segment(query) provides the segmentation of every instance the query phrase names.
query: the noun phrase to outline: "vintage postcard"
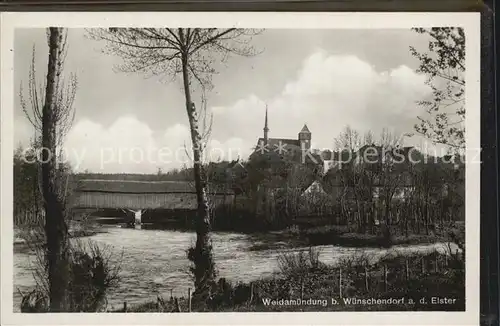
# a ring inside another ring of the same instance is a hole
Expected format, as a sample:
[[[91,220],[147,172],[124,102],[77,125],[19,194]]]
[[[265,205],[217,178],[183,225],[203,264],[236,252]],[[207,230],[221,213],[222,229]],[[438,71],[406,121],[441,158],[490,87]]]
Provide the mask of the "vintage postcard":
[[[475,325],[479,319],[479,237],[480,25],[477,13],[3,13],[1,19],[1,112],[2,324],[308,324]]]

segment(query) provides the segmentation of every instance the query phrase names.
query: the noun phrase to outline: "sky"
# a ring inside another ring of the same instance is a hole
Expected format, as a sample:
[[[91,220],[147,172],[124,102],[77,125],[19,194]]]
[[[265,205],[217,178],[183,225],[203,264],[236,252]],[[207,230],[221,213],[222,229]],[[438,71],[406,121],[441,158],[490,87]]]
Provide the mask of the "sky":
[[[413,126],[424,110],[415,103],[430,96],[430,89],[425,84],[425,76],[417,74],[418,61],[410,55],[409,47],[413,46],[422,51],[426,51],[428,38],[409,30],[347,30],[343,29],[305,30],[288,30],[265,30],[250,41],[259,54],[249,57],[231,56],[227,62],[214,64],[218,74],[213,77],[213,88],[207,92],[207,111],[212,118],[212,125],[207,147],[206,160],[232,160],[239,157],[245,160],[263,133],[265,109],[267,104],[269,115],[269,136],[279,138],[296,138],[303,125],[307,125],[312,134],[312,148],[333,148],[335,138],[348,125],[362,133],[370,130],[376,137],[385,127],[397,135],[414,132]],[[123,62],[122,58],[103,53],[104,43],[89,39],[84,29],[69,29],[68,50],[64,68],[64,74],[77,73],[78,87],[74,105],[76,116],[72,127],[65,139],[63,159],[69,160],[75,170],[108,173],[155,173],[159,168],[164,171],[190,164],[189,156],[190,136],[181,82],[180,78],[152,77],[139,73],[125,73],[117,70],[116,66]],[[48,57],[47,35],[44,29],[17,29],[15,35],[15,59],[14,76],[16,88],[15,105],[15,144],[27,146],[35,131],[24,115],[18,95],[21,83],[26,86],[33,48],[35,48],[35,64],[39,82],[43,83]],[[423,139],[416,135],[404,139],[406,145],[421,145]],[[198,87],[194,94],[200,94]]]

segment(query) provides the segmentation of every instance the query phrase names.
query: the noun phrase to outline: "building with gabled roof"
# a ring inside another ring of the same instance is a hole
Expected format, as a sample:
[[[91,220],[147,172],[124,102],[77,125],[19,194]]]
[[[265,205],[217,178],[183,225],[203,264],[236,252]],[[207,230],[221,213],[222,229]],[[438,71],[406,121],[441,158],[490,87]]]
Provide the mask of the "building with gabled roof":
[[[311,150],[311,139],[312,134],[306,124],[305,124],[298,134],[297,139],[283,138],[271,138],[269,137],[268,110],[266,105],[265,121],[263,131],[264,131],[263,136],[259,138],[254,152],[270,152],[272,151],[277,152],[281,155],[289,153],[293,153],[304,150]]]

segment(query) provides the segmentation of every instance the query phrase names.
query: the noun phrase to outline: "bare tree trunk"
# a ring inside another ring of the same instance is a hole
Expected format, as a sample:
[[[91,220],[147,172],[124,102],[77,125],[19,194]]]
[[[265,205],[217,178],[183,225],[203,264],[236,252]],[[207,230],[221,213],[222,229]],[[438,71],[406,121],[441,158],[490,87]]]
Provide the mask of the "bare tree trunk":
[[[359,200],[358,199],[356,200],[357,204],[357,209],[356,224],[357,232],[360,233],[361,233],[361,228],[362,210],[362,206]]]
[[[193,150],[193,168],[198,210],[198,214],[196,222],[196,230],[197,238],[195,248],[191,253],[190,258],[194,264],[195,288],[193,295],[194,300],[205,300],[210,294],[210,287],[214,281],[215,277],[215,265],[213,261],[210,237],[210,221],[208,200],[206,192],[206,181],[203,173],[202,158],[202,138],[199,129],[197,114],[194,103],[192,102],[188,69],[188,55],[184,54],[182,59],[183,81],[186,103],[186,108],[190,127]]]
[[[375,225],[376,211],[377,209],[376,204],[372,199],[371,204],[371,209],[370,226],[370,233],[373,234],[374,234],[375,230]]]
[[[33,176],[33,191],[34,211],[34,221],[38,221],[37,220],[39,216],[38,195],[39,187],[39,182],[38,177],[37,177]],[[38,168],[38,164],[37,167],[37,172],[39,171]],[[40,225],[41,227],[41,224],[37,224]],[[38,176],[38,172],[37,175]]]
[[[408,225],[408,221],[410,217],[410,212],[411,214],[412,210],[411,204],[408,204],[406,207],[406,212],[404,212],[404,217],[403,215],[404,220],[404,224],[405,230],[404,229],[405,235],[405,237],[408,238],[408,232],[409,234]]]
[[[65,210],[63,201],[58,190],[57,179],[56,146],[56,99],[59,80],[62,71],[63,39],[63,28],[50,28],[49,43],[49,54],[45,100],[43,109],[42,130],[43,155],[42,172],[42,179],[45,215],[45,227],[47,246],[47,253],[50,301],[50,310],[54,312],[66,311],[66,295],[69,269],[67,255],[67,238],[68,231],[65,219]]]
[[[426,235],[429,235],[429,200],[430,202],[429,196],[429,192],[427,191],[425,196],[424,209],[424,217],[425,229]]]
[[[390,224],[389,219],[389,215],[390,203],[389,196],[386,192],[386,195],[384,209],[384,220],[386,225],[388,225]]]
[[[421,224],[422,206],[422,202],[419,194],[418,200],[415,211],[415,216],[416,228],[417,234],[420,234],[421,232]]]

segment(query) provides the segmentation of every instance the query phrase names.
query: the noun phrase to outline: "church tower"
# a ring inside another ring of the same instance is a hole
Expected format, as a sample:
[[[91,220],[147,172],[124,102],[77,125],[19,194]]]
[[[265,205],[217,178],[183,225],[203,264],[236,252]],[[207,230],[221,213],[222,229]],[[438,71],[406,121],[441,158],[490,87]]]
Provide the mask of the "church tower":
[[[265,121],[265,125],[263,129],[264,133],[264,143],[265,145],[268,144],[268,134],[269,130],[268,125],[268,108],[266,104]]]
[[[298,138],[301,148],[308,150],[310,150],[311,146],[311,133],[308,128],[306,124],[305,124],[300,132],[299,131]]]

